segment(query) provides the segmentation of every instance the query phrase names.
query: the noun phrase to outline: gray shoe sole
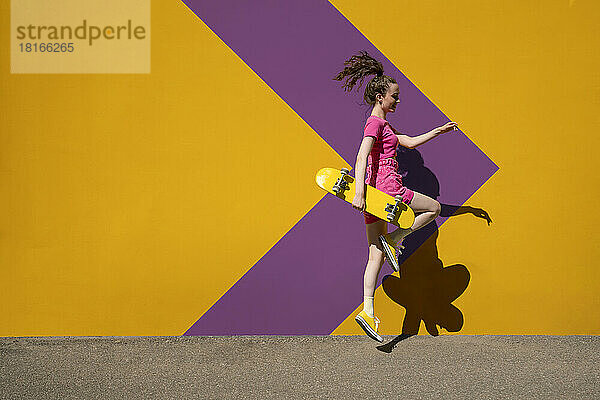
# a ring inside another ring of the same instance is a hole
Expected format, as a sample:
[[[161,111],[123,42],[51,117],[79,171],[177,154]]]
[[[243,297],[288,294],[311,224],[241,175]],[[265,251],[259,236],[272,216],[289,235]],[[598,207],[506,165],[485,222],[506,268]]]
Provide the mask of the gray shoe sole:
[[[389,245],[385,239],[381,234],[379,238],[381,244],[384,251],[384,253],[388,262],[395,272],[399,272],[399,265],[397,260],[395,259],[394,254],[391,249]]]
[[[379,342],[383,342],[383,338],[375,331],[374,331],[368,323],[359,315],[358,314],[355,318],[355,319],[368,336],[375,340]]]

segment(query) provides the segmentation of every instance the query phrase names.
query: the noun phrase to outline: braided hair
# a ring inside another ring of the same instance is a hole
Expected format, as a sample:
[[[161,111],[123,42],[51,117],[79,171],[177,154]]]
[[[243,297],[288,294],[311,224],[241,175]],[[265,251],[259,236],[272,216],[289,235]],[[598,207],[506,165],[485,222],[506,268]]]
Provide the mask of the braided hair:
[[[384,70],[382,64],[371,56],[366,51],[362,51],[354,55],[344,62],[344,69],[332,79],[340,81],[345,80],[343,87],[345,91],[350,91],[360,79],[357,89],[362,85],[366,77],[370,75],[376,75],[366,84],[364,95],[364,100],[370,105],[374,105],[376,101],[376,94],[385,95],[390,85],[397,82],[391,77],[384,75]]]

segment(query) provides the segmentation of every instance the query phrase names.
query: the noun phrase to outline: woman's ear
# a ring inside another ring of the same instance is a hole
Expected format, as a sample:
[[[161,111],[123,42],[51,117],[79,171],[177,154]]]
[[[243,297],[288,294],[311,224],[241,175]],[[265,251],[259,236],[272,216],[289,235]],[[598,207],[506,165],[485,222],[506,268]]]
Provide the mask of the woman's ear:
[[[375,98],[378,103],[382,102],[383,98],[383,95],[380,93],[376,93],[376,98]]]

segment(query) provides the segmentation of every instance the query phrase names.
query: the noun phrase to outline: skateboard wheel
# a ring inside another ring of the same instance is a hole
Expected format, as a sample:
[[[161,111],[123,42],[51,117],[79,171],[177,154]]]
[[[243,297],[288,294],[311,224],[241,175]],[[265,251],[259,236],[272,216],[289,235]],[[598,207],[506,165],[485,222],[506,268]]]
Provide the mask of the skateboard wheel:
[[[392,221],[394,219],[395,215],[392,213],[388,213],[387,217],[388,221]]]
[[[342,167],[341,172],[343,175],[349,174],[349,170],[345,168],[343,168]]]
[[[395,198],[396,201],[401,202],[403,201],[402,196],[400,195],[396,195]]]

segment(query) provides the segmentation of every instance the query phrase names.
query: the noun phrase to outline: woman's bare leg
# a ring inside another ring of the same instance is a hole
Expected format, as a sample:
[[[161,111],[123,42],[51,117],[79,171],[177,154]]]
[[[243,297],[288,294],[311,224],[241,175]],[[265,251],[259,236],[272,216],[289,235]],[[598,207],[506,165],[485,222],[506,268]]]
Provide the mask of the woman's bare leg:
[[[378,221],[371,224],[366,224],[367,237],[369,248],[369,256],[364,275],[363,288],[364,297],[369,298],[373,298],[378,275],[384,260],[383,250],[379,241],[379,235],[383,235],[387,233],[387,222],[383,221]],[[365,311],[372,315],[372,304],[365,304]]]
[[[441,206],[439,202],[427,196],[417,192],[414,192],[414,197],[409,205],[417,215],[413,224],[410,228],[406,229],[399,228],[389,234],[387,238],[395,243],[400,242],[404,237],[430,223],[440,214]]]

